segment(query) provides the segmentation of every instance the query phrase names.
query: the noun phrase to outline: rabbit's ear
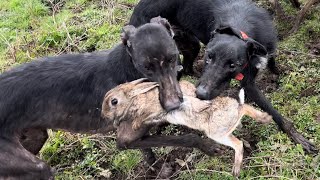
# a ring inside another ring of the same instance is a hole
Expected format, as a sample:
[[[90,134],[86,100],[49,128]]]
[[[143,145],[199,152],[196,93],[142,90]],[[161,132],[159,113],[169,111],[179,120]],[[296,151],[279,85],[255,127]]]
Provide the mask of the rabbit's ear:
[[[155,82],[147,82],[140,84],[136,85],[132,91],[131,91],[129,96],[132,98],[133,97],[137,96],[137,95],[145,93],[159,86],[159,84]]]
[[[148,80],[147,78],[142,78],[129,82],[118,85],[117,87],[110,90],[110,91],[115,92],[119,92],[121,91],[125,93],[125,94],[129,94],[129,99],[131,94],[131,93],[134,89],[135,91],[136,86],[137,86],[142,83]]]
[[[117,86],[113,88],[106,92],[105,96],[104,97],[104,101],[107,100],[111,93],[112,94],[116,92],[119,92],[120,89],[119,86]]]
[[[134,85],[134,86],[139,84],[148,80],[147,78],[142,78],[129,82],[130,84]]]

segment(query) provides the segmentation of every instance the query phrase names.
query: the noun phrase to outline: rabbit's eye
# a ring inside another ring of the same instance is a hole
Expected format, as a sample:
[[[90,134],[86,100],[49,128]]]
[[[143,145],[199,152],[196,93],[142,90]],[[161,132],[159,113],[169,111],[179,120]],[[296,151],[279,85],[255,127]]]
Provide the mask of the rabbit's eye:
[[[118,100],[115,98],[114,97],[111,101],[111,104],[114,106],[118,104]]]

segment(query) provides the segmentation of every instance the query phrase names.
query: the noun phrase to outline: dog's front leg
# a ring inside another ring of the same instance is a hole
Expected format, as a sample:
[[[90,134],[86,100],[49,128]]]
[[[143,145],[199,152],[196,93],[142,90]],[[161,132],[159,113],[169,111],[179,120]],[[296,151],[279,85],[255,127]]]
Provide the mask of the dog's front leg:
[[[119,148],[124,149],[139,149],[143,148],[160,147],[167,146],[182,147],[197,148],[206,154],[210,156],[212,156],[218,153],[220,153],[220,145],[219,145],[212,140],[210,139],[204,139],[199,136],[191,133],[189,134],[177,136],[169,135],[162,135],[146,136],[140,139],[135,140],[135,141],[128,142],[127,141],[125,146],[119,147],[118,145]]]
[[[265,111],[271,115],[281,130],[287,134],[292,138],[295,143],[298,143],[302,145],[305,150],[309,153],[317,153],[318,151],[314,145],[312,143],[302,136],[302,134],[298,132],[295,128],[293,123],[287,120],[276,110],[275,110],[271,104],[262,93],[258,88],[254,82],[249,82],[249,83],[244,81],[243,83],[242,81],[242,85],[245,89],[246,95],[252,100],[264,111]]]
[[[0,180],[16,180],[20,179],[31,180],[37,179],[50,180],[54,180],[53,170],[43,161],[39,159],[28,151],[23,147],[21,145],[17,138],[5,137],[0,137]]]
[[[117,145],[118,149],[122,150],[129,149],[142,149],[142,151],[145,155],[145,159],[151,166],[155,161],[155,157],[153,153],[150,148],[155,147],[171,146],[180,147],[184,147],[197,148],[199,149],[208,155],[212,156],[221,151],[219,145],[210,139],[204,139],[199,136],[195,134],[189,134],[178,136],[174,136],[156,135],[150,136],[148,135],[149,131],[152,127],[152,125],[145,125],[140,128],[136,130],[133,130],[131,121],[123,121],[117,128]]]
[[[39,129],[33,128],[35,129],[29,128],[31,129],[24,129],[21,133],[20,138],[20,142],[24,148],[28,150],[30,152],[35,155],[37,155],[41,149],[48,138],[48,136],[47,129]]]

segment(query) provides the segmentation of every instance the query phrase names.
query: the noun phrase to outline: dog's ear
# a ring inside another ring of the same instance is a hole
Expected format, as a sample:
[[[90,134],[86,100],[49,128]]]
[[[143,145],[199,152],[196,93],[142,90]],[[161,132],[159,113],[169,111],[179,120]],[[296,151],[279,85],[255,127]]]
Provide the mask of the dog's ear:
[[[214,38],[214,37],[217,33],[217,31],[215,30],[211,32],[210,35],[210,39]]]
[[[250,55],[263,56],[267,56],[268,53],[266,49],[263,45],[256,41],[250,38],[249,38],[246,44],[247,46],[247,50],[249,54]]]
[[[255,56],[259,58],[250,58],[252,59],[252,63],[256,66],[256,68],[260,69],[264,69],[267,65],[268,61],[267,57],[268,55],[268,53],[266,49],[263,45],[256,41],[250,38],[248,38],[246,43],[247,47],[247,51],[249,55],[249,56],[253,57]]]
[[[218,28],[213,32],[221,34],[235,35],[241,39],[242,39],[242,37],[240,31],[237,30],[231,27],[227,26],[223,26],[223,27]]]
[[[245,41],[247,45],[247,49],[250,55],[265,56],[267,55],[267,51],[265,47],[263,45],[249,37],[244,33],[238,30],[231,27],[230,27],[224,26],[226,27],[221,27],[215,30],[216,33],[225,34],[234,35]]]
[[[131,38],[132,38],[136,31],[136,28],[134,26],[130,25],[125,25],[127,26],[124,26],[122,30],[121,37],[122,43],[126,46],[131,47],[130,37]]]
[[[167,19],[160,17],[162,16],[158,16],[156,17],[155,17],[150,20],[150,23],[154,23],[163,25],[168,31],[171,37],[175,36],[174,35],[174,33],[170,24]]]

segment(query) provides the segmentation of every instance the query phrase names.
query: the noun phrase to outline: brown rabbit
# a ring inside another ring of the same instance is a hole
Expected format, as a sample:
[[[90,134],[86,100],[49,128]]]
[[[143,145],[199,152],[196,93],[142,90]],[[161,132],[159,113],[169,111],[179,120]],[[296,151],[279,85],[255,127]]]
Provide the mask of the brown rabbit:
[[[154,82],[142,82],[146,79],[141,79],[120,85],[109,91],[105,96],[102,107],[102,113],[105,118],[114,121],[115,127],[123,120],[133,119],[132,129],[139,129],[144,124],[166,121],[170,123],[182,125],[205,132],[208,137],[219,143],[232,147],[235,151],[235,157],[233,169],[232,171],[234,176],[239,176],[243,156],[243,142],[231,134],[240,123],[241,118],[245,115],[247,115],[260,122],[265,123],[272,121],[272,117],[266,113],[257,110],[251,106],[244,103],[244,93],[243,89],[239,92],[240,103],[235,99],[227,97],[218,97],[210,101],[196,99],[194,92],[195,88],[194,85],[186,81],[181,81],[180,83],[181,89],[184,95],[184,100],[179,109],[173,111],[167,112],[161,107],[159,100],[158,84]]]

